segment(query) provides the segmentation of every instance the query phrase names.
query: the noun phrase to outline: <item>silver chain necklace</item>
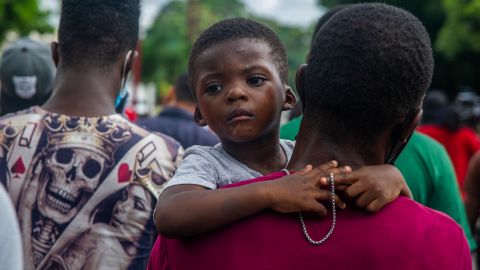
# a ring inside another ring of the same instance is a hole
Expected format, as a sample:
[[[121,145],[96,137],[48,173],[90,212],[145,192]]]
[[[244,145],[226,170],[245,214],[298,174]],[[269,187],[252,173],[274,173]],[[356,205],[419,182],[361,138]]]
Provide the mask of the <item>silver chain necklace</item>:
[[[306,239],[310,244],[315,245],[320,245],[322,244],[330,237],[334,230],[336,225],[336,213],[335,192],[335,184],[334,186],[335,179],[333,173],[329,174],[329,179],[331,194],[332,216],[332,223],[330,228],[326,235],[320,240],[318,241],[313,240],[310,236],[307,230],[306,224],[305,224],[303,216],[301,212],[298,212],[299,216],[299,218],[302,228],[303,233]],[[286,169],[284,169],[281,171],[285,173],[288,175],[291,173]]]

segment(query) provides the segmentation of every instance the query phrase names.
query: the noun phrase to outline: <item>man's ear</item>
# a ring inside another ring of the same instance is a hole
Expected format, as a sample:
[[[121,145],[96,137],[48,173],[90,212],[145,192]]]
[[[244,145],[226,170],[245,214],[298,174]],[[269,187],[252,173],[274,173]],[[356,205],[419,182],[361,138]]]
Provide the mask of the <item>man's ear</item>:
[[[305,71],[307,67],[307,64],[302,64],[297,70],[295,79],[296,87],[298,93],[301,101],[303,105],[303,107],[305,106],[304,89],[304,81]]]
[[[290,86],[286,86],[285,99],[282,109],[283,111],[287,111],[292,109],[295,105],[297,103],[297,99],[293,91]]]
[[[138,52],[135,50],[130,50],[129,53],[128,57],[126,57],[124,65],[125,65],[124,73],[127,74],[130,72],[133,67],[133,65],[135,61],[138,56]],[[123,73],[122,76],[124,75]]]
[[[420,108],[416,108],[408,112],[403,122],[399,131],[400,133],[400,138],[401,142],[406,143],[411,134],[413,133],[420,122],[421,119],[423,114],[423,110]]]
[[[54,42],[56,41],[52,42],[51,43],[51,56],[54,63],[56,67],[58,67],[59,59],[59,46],[58,42]]]
[[[198,125],[203,127],[207,125],[207,124],[202,115],[198,107],[196,107],[195,110],[194,115],[194,119],[197,124]]]

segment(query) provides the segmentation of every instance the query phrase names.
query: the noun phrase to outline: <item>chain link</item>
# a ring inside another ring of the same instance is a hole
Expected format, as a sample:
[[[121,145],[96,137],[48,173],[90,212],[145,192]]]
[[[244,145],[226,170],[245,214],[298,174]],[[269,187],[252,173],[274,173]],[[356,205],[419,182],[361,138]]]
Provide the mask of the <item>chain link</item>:
[[[334,183],[335,179],[333,174],[332,172],[329,176],[330,187],[331,191],[331,195],[332,215],[332,224],[329,230],[325,236],[320,240],[316,241],[311,238],[309,234],[301,212],[299,212],[299,217],[304,235],[306,239],[310,244],[315,245],[320,245],[322,244],[330,237],[334,230],[336,225],[336,213],[335,192],[335,187]]]
[[[315,245],[320,245],[324,243],[332,234],[335,228],[336,224],[336,213],[335,192],[335,179],[333,173],[330,173],[329,178],[330,187],[331,193],[332,218],[332,223],[330,228],[326,235],[320,240],[318,241],[313,240],[310,236],[307,230],[306,224],[305,224],[303,216],[301,212],[298,213],[303,233],[306,239],[310,244]],[[291,173],[286,169],[280,170],[288,175]]]

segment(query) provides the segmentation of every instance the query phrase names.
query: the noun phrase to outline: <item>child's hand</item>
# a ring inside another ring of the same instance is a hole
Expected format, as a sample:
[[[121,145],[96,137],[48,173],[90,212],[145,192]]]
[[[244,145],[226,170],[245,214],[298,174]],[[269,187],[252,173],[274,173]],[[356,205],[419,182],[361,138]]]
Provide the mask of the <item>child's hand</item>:
[[[327,211],[324,205],[318,201],[327,201],[331,200],[331,191],[327,189],[319,188],[327,181],[325,177],[332,173],[337,174],[346,173],[351,171],[350,167],[345,167],[337,168],[338,164],[335,160],[314,168],[309,164],[302,170],[294,174],[289,175],[275,181],[270,181],[267,192],[270,199],[269,207],[275,211],[285,213],[304,211],[309,211],[314,212],[321,216],[327,216]],[[336,196],[336,202],[339,207],[344,208],[345,204]]]
[[[401,194],[411,198],[413,197],[400,171],[395,167],[391,165],[379,165],[377,166],[365,166],[350,173],[346,173],[335,175],[335,182],[338,190],[344,190],[347,197],[352,198],[356,198],[356,204],[360,207],[364,208],[371,212],[376,212],[383,208],[387,204],[393,201]]]

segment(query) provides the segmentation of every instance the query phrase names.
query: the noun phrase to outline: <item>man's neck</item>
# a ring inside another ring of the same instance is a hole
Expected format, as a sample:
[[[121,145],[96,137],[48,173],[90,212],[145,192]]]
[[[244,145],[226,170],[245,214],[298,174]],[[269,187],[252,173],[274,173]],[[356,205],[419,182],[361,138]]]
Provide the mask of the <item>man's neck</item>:
[[[312,127],[312,125],[302,122],[299,133],[297,137],[296,144],[290,161],[288,167],[289,171],[299,171],[309,164],[315,167],[331,160],[337,160],[340,166],[349,166],[355,169],[365,165],[374,165],[383,164],[385,154],[383,150],[386,147],[381,145],[381,142],[365,151],[359,149],[363,149],[352,143],[346,142],[337,143],[317,129]]]
[[[101,73],[94,71],[79,72],[71,70],[65,71],[58,70],[53,93],[51,98],[41,107],[48,111],[62,114],[88,117],[103,116],[115,113],[115,100],[119,86],[115,79],[112,75]]]

